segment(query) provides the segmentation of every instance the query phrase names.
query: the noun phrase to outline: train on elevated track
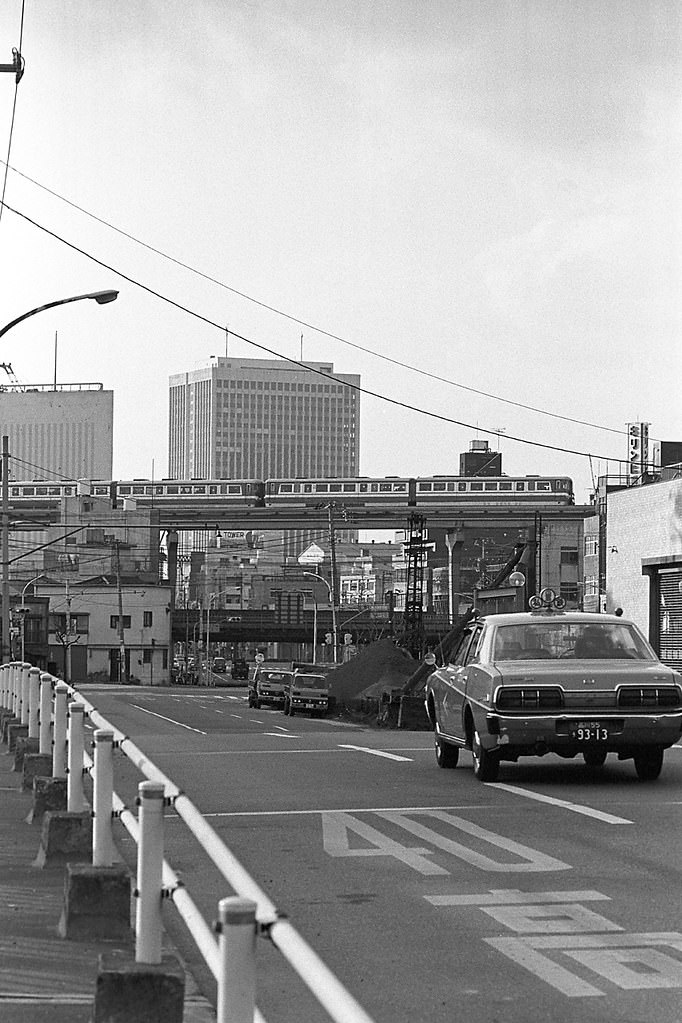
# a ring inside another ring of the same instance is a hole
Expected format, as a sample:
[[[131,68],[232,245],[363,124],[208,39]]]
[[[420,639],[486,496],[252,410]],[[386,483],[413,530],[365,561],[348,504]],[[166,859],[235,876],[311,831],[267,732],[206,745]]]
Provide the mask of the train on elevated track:
[[[439,503],[464,502],[480,505],[574,505],[573,484],[571,478],[554,476],[496,477],[431,476],[423,477],[349,478],[205,480],[59,481],[8,481],[9,498],[12,503],[33,502],[83,495],[124,500],[137,500],[145,506],[168,503],[182,503],[183,499],[257,507],[278,507],[327,504],[331,502],[350,505],[425,507]]]

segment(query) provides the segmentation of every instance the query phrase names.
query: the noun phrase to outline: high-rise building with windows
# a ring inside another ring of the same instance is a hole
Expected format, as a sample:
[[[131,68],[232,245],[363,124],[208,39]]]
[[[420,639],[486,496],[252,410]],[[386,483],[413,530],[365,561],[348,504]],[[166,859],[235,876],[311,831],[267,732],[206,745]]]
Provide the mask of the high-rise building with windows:
[[[169,377],[169,477],[178,478],[266,479],[275,477],[356,476],[359,468],[359,375],[336,374],[332,363],[303,362],[296,364],[278,360],[252,359],[229,356],[212,359],[206,367]]]

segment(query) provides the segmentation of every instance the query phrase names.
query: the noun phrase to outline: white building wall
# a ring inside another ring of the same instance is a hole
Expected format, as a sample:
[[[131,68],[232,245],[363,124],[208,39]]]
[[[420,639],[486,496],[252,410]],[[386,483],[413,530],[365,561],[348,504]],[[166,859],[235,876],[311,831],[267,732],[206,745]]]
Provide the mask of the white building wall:
[[[642,559],[682,555],[682,479],[626,489],[608,494],[606,553],[607,612],[621,606],[625,616],[635,621],[646,635],[649,623],[649,582],[642,574]]]
[[[0,436],[8,436],[11,478],[17,480],[63,477],[111,480],[113,461],[113,392],[92,385],[87,389],[49,389],[42,384],[40,389],[21,391],[0,391]]]

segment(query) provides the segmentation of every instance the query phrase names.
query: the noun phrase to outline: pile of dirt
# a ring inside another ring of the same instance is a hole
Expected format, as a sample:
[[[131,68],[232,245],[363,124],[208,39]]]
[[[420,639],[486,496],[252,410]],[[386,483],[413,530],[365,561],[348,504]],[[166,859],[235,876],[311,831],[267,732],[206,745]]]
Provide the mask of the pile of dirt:
[[[404,649],[397,647],[391,639],[383,639],[359,649],[357,656],[330,672],[328,677],[330,682],[330,694],[336,698],[337,704],[349,706],[364,697],[372,696],[380,699],[383,691],[402,687],[420,665]]]

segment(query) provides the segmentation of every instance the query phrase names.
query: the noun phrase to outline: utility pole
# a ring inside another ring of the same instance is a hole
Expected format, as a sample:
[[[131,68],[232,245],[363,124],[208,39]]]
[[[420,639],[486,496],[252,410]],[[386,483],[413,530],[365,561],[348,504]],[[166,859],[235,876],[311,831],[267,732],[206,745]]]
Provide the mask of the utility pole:
[[[120,542],[117,538],[114,542],[116,561],[116,572],[118,603],[118,628],[119,650],[119,664],[118,681],[121,683],[127,680],[125,649],[125,642],[123,616],[123,607],[121,577],[120,562]]]
[[[334,525],[334,520],[335,502],[330,502],[328,506],[329,535],[331,567],[332,635],[333,643],[333,651],[334,663],[337,663],[338,652],[337,645],[337,621],[336,610],[338,602],[338,585],[336,555],[336,537]]]
[[[2,628],[2,663],[8,663],[11,659],[11,622],[9,568],[9,493],[8,489],[9,463],[8,436],[4,435],[2,439],[2,457],[1,466],[2,480],[1,487],[2,517]]]

